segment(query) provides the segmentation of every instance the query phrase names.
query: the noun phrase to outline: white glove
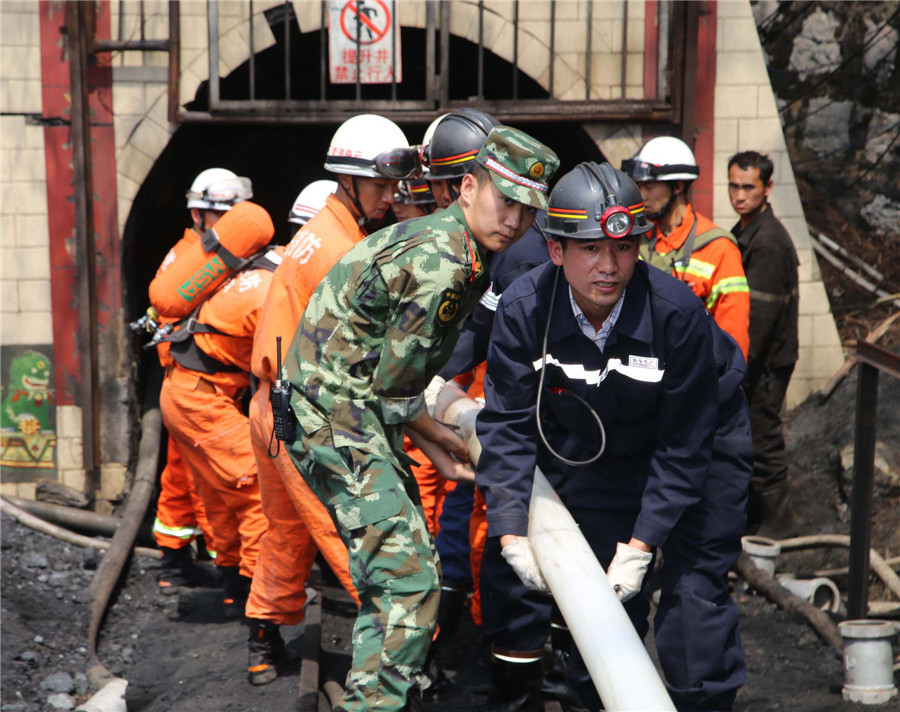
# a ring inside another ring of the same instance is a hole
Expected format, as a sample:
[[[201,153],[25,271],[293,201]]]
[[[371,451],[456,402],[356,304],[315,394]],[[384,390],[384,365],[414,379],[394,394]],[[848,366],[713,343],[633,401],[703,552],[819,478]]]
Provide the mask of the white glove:
[[[530,543],[525,536],[517,536],[502,548],[501,554],[507,562],[514,570],[527,588],[549,594],[549,588],[540,570]]]
[[[435,406],[438,396],[446,383],[445,379],[436,374],[423,393],[427,411],[433,418],[435,415]]]
[[[616,553],[607,569],[607,578],[622,603],[626,602],[638,594],[653,557],[651,553],[645,552],[621,542],[617,544]]]

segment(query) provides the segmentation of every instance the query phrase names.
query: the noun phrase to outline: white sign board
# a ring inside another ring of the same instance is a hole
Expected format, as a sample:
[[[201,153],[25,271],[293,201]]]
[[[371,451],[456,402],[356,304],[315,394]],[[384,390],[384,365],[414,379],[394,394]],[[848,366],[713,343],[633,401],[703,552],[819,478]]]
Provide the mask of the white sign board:
[[[330,82],[337,84],[356,83],[358,71],[360,84],[400,83],[402,79],[399,24],[396,18],[398,0],[329,0],[329,34]]]

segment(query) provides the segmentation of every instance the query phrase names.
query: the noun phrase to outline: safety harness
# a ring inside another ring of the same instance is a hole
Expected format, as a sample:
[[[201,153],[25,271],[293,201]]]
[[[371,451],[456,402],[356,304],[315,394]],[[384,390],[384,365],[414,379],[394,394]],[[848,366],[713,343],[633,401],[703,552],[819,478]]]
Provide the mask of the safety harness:
[[[240,372],[244,369],[232,364],[227,364],[205,353],[196,343],[194,334],[228,334],[211,325],[197,321],[202,302],[190,315],[176,323],[174,332],[155,343],[168,342],[172,344],[170,354],[182,367],[205,374],[213,374],[223,372]],[[203,235],[204,247],[208,251],[217,250],[228,266],[236,268],[233,277],[243,271],[251,269],[275,270],[280,262],[280,257],[268,249],[247,258],[238,258],[229,252],[216,241],[217,248],[211,244],[207,247],[206,239],[211,230]]]

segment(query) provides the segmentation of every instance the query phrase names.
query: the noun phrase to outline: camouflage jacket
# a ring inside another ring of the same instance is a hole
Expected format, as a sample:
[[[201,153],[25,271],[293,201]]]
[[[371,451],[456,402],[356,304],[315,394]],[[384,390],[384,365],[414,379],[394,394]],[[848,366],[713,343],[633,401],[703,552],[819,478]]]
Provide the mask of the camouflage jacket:
[[[490,280],[482,253],[471,235],[458,204],[432,215],[394,225],[377,232],[355,246],[338,261],[313,293],[287,354],[283,372],[294,388],[292,408],[303,433],[310,435],[329,423],[335,447],[351,447],[380,455],[398,465],[409,460],[402,454],[403,424],[419,416],[425,408],[421,393],[450,356],[464,321],[489,286]]]

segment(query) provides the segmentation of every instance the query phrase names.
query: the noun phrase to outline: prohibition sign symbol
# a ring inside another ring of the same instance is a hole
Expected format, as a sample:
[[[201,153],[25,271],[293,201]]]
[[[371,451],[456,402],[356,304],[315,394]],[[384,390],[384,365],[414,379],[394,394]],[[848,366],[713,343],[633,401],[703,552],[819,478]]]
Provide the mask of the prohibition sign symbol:
[[[391,26],[391,13],[383,0],[349,0],[342,10],[340,22],[341,28],[345,36],[355,43],[357,39],[357,29],[359,34],[359,42],[363,45],[373,44],[384,38]],[[348,27],[355,25],[352,30]]]

